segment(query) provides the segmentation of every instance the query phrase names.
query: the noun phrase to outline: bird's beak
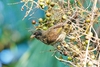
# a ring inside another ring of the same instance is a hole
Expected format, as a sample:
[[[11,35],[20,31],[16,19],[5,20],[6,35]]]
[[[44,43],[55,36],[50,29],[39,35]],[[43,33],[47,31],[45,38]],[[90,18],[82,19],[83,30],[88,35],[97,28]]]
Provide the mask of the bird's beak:
[[[30,37],[31,38],[35,38],[35,35],[32,34]]]

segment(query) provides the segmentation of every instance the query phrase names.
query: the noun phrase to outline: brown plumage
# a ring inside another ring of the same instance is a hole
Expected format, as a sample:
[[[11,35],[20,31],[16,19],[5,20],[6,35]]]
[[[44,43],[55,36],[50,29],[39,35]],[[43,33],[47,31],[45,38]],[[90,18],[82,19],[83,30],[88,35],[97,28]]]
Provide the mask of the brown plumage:
[[[41,41],[46,44],[50,44],[58,42],[63,41],[64,38],[65,40],[65,35],[66,35],[63,30],[63,25],[64,27],[63,23],[58,23],[60,24],[57,24],[51,27],[47,30],[45,31],[41,30],[37,30],[33,35],[35,36],[35,38],[39,39]],[[60,35],[61,35],[61,36],[60,37]]]

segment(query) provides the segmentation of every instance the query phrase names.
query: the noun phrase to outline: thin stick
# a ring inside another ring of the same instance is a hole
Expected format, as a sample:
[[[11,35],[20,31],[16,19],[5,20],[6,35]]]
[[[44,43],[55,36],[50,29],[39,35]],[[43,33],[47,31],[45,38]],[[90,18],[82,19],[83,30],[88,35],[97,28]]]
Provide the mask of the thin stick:
[[[54,57],[60,61],[64,62],[69,63],[75,67],[78,67],[71,62],[72,61],[66,61],[68,60],[61,59],[56,56]]]

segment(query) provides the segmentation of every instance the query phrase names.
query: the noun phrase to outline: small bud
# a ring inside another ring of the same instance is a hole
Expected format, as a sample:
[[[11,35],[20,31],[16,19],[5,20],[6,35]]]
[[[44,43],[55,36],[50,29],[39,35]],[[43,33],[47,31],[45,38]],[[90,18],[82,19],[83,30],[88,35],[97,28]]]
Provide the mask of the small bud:
[[[39,4],[41,7],[45,5],[43,4],[45,3],[41,2]]]
[[[42,9],[46,8],[45,7],[45,5],[41,6]]]
[[[36,24],[36,21],[34,20],[32,20],[32,24]]]
[[[90,58],[95,59],[95,56],[93,55],[90,56],[92,57]]]
[[[43,26],[43,30],[47,30],[47,27],[45,26]]]
[[[91,61],[89,61],[88,64],[88,66],[93,66],[93,62]]]
[[[85,22],[88,23],[90,22],[90,18],[86,18]]]
[[[22,11],[25,9],[22,7],[21,10]]]
[[[92,37],[93,35],[92,31],[91,33],[90,31],[85,38],[88,39]]]
[[[52,22],[50,25],[50,27],[54,25]]]
[[[49,4],[53,7],[56,5],[54,4],[56,3],[52,2]]]
[[[62,55],[61,57],[60,55],[59,59],[63,59]]]
[[[46,4],[50,4],[50,0],[46,0]]]
[[[70,15],[71,15],[71,11],[68,11],[67,14]]]
[[[47,12],[46,15],[48,17],[52,16],[51,15],[51,13]]]
[[[85,40],[85,43],[88,44],[88,40]]]
[[[71,61],[72,59],[73,58],[69,56],[67,59],[67,60]]]
[[[49,21],[52,19],[50,17],[46,17],[46,20]]]
[[[61,48],[60,44],[59,46],[58,44],[57,49],[60,50]]]
[[[73,36],[70,37],[71,40],[75,40],[76,38]]]
[[[62,17],[63,20],[66,20],[67,18],[66,14],[65,16],[64,14]]]
[[[68,55],[67,51],[65,51],[63,52],[64,56],[67,56]]]
[[[38,1],[43,2],[45,0],[40,0]]]
[[[39,18],[39,22],[43,22],[43,19],[41,18]]]

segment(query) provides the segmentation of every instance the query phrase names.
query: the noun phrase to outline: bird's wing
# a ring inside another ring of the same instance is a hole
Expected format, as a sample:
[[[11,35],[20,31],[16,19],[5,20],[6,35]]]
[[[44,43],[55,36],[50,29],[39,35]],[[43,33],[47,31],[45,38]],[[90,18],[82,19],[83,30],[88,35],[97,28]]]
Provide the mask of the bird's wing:
[[[55,40],[59,37],[60,33],[61,35],[62,27],[57,27],[59,28],[54,28],[50,29],[47,33],[47,37],[46,35],[47,39],[48,44],[49,43],[53,43],[51,42],[57,41]]]

